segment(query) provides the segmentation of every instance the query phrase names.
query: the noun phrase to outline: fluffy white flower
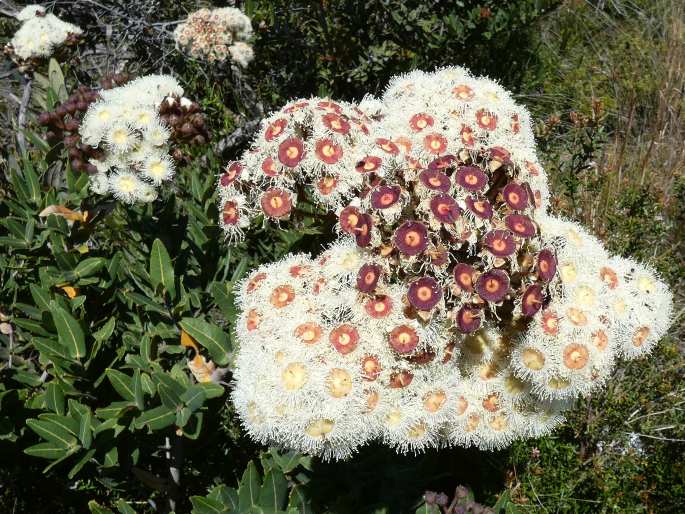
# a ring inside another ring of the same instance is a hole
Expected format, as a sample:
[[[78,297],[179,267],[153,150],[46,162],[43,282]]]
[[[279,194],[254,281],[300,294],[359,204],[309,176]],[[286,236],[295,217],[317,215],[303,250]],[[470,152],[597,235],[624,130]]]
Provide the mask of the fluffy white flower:
[[[165,181],[170,180],[173,176],[175,170],[173,160],[167,155],[149,155],[144,163],[143,170],[143,174],[151,180],[156,185],[158,185]]]
[[[109,190],[116,198],[125,203],[134,203],[138,201],[149,201],[154,200],[155,193],[153,188],[148,184],[138,178],[135,174],[126,172],[115,172],[108,177],[109,186]]]
[[[172,179],[175,169],[174,163],[169,154],[168,141],[171,135],[169,128],[162,122],[158,114],[161,103],[182,96],[183,90],[172,76],[152,75],[139,78],[122,86],[100,92],[100,99],[90,106],[83,119],[79,130],[84,142],[105,152],[104,159],[94,162],[98,170],[97,178],[91,188],[95,193],[104,194],[109,192],[122,201],[128,203],[153,201],[157,196],[156,188]]]
[[[78,35],[83,32],[79,27],[61,20],[51,13],[46,13],[44,8],[38,5],[29,5],[23,9],[16,15],[17,19],[23,22],[20,28],[13,37],[10,43],[15,54],[22,59],[28,59],[42,57],[49,57],[54,52],[55,48],[62,45],[70,35]]]

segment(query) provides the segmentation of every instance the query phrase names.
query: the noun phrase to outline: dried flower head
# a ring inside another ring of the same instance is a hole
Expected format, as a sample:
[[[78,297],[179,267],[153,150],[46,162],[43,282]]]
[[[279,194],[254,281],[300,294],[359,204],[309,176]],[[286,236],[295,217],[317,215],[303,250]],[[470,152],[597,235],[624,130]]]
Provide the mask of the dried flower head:
[[[254,57],[253,48],[247,42],[252,35],[251,20],[237,8],[231,7],[208,9],[204,8],[190,14],[184,22],[178,25],[174,32],[174,36],[177,47],[192,57],[210,62],[223,62],[228,59],[234,61],[242,67],[247,67]]]

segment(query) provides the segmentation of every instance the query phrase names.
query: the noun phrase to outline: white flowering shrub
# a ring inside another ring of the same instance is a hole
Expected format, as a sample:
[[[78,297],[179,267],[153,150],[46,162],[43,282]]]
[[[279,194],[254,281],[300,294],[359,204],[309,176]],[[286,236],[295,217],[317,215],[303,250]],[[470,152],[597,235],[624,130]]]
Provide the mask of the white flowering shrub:
[[[151,75],[136,79],[122,86],[101,90],[95,102],[91,103],[78,129],[82,143],[94,149],[96,157],[90,159],[87,168],[91,175],[91,189],[98,194],[112,194],[123,203],[149,202],[156,199],[160,185],[171,181],[175,171],[175,162],[169,154],[172,129],[166,112],[173,107],[189,109],[195,104],[183,96],[183,89],[173,77],[160,75]]]
[[[190,14],[187,19],[176,28],[174,35],[177,47],[192,57],[210,62],[223,62],[230,59],[245,68],[254,58],[254,51],[248,41],[252,34],[251,20],[237,8],[229,7],[224,8],[210,9],[203,8]]]
[[[75,25],[63,21],[51,13],[47,13],[45,9],[39,5],[32,4],[25,7],[15,16],[23,24],[10,41],[10,51],[20,59],[27,60],[37,58],[43,58],[51,56],[56,48],[79,35],[82,34],[82,30]]]
[[[239,239],[255,217],[280,224],[297,217],[296,203],[306,201],[337,215],[338,241],[317,258],[295,255],[256,270],[241,286],[238,301],[241,312],[236,331],[240,344],[233,397],[246,429],[257,440],[332,458],[345,458],[365,442],[378,439],[402,452],[449,445],[499,448],[519,439],[551,432],[575,397],[587,395],[610,379],[617,357],[635,358],[648,352],[668,328],[673,304],[668,288],[651,269],[630,260],[609,256],[599,241],[575,224],[548,215],[548,180],[537,159],[529,113],[494,81],[473,77],[462,68],[447,68],[434,73],[416,72],[394,79],[381,99],[367,98],[357,106],[322,99],[298,100],[266,120],[252,147],[218,178],[222,201],[221,222],[230,241]]]

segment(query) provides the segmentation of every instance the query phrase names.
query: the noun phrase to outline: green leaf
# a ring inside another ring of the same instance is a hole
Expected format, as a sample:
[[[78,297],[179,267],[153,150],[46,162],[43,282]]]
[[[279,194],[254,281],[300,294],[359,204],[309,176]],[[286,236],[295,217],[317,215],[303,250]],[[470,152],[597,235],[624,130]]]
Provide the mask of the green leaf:
[[[88,502],[88,507],[91,513],[92,514],[115,514],[110,509],[100,506],[96,501],[92,500]]]
[[[110,338],[113,333],[116,323],[116,318],[112,317],[99,329],[93,333],[93,336],[96,341],[104,341]]]
[[[134,400],[139,410],[144,410],[144,396],[142,384],[141,374],[139,369],[136,369],[133,376],[132,384],[134,395]]]
[[[99,408],[96,409],[96,415],[102,419],[117,418],[121,415],[123,411],[128,410],[133,408],[129,401],[117,401],[119,402],[114,402],[109,405],[105,407]],[[96,434],[99,431],[96,429]]]
[[[51,58],[48,65],[48,74],[49,86],[56,95],[60,102],[65,102],[68,97],[65,84],[65,79],[57,59]]]
[[[238,491],[239,499],[239,512],[243,512],[258,505],[260,490],[260,481],[258,472],[254,462],[250,461],[247,466],[240,482]]]
[[[282,510],[285,505],[287,494],[287,481],[284,475],[280,471],[272,470],[264,478],[264,482],[261,488],[259,499],[259,505],[268,512],[276,512]]]
[[[175,298],[174,271],[170,257],[164,245],[159,239],[155,239],[152,246],[150,260],[150,278],[153,285],[156,289],[161,284],[173,300]]]
[[[192,412],[200,408],[204,403],[207,398],[203,389],[199,384],[196,384],[187,389],[181,396],[180,399]]]
[[[51,295],[47,290],[41,288],[36,284],[30,284],[30,291],[36,305],[43,311],[49,311],[50,307]]]
[[[31,338],[31,342],[36,349],[42,354],[45,354],[53,360],[55,356],[66,360],[71,361],[64,347],[58,343],[57,339],[51,339],[36,337],[35,336]]]
[[[73,479],[78,473],[93,457],[95,453],[96,449],[91,449],[86,452],[72,468],[68,474],[68,479]]]
[[[60,426],[65,430],[75,436],[77,436],[79,428],[79,423],[71,417],[57,414],[49,413],[43,413],[38,416],[40,420],[46,420]]]
[[[294,509],[301,514],[313,514],[313,511],[307,498],[305,495],[304,490],[301,486],[297,485],[292,488],[290,493],[288,506],[288,510]]]
[[[211,489],[207,497],[217,501],[227,507],[229,511],[232,510],[234,511],[238,509],[238,495],[236,490],[223,484],[219,484]]]
[[[77,278],[84,278],[93,275],[103,267],[105,263],[105,259],[97,257],[90,257],[80,262],[73,271]]]
[[[157,387],[161,400],[164,406],[171,409],[175,409],[182,403],[179,395],[175,389],[170,387],[166,384],[160,383]]]
[[[65,399],[64,392],[61,386],[52,380],[46,385],[45,399],[47,407],[57,413],[57,414],[64,415],[65,411]]]
[[[82,415],[80,421],[79,426],[78,437],[80,442],[82,446],[86,449],[90,448],[92,441],[92,414],[90,408],[86,407],[86,409]]]
[[[182,428],[186,425],[192,415],[193,411],[188,407],[184,407],[177,411],[176,412],[176,416],[175,425]]]
[[[12,320],[14,324],[36,335],[47,337],[55,336],[47,332],[43,326],[43,323],[34,320],[26,319],[16,318]]]
[[[39,376],[35,373],[22,370],[15,370],[11,377],[15,381],[27,385],[31,387],[36,387],[41,386],[42,382]]]
[[[27,163],[25,160],[25,164],[23,172],[25,177],[30,198],[33,203],[38,203],[41,197],[41,193],[38,176],[36,174],[29,160]]]
[[[118,392],[120,396],[129,401],[135,401],[135,394],[131,377],[115,369],[108,368],[105,372],[114,389]]]
[[[117,465],[119,461],[118,460],[118,447],[114,447],[105,454],[104,462],[103,467],[113,467]]]
[[[141,339],[140,346],[140,356],[148,363],[152,361],[152,338],[146,335]]]
[[[136,514],[136,512],[128,503],[121,499],[119,499],[116,504],[118,510],[120,514]]]
[[[197,440],[201,432],[202,427],[203,423],[203,412],[200,411],[195,413],[191,420],[190,425],[186,425],[184,428],[183,433],[184,436],[192,440]],[[194,420],[194,422],[191,421]]]
[[[192,514],[223,514],[229,512],[229,510],[223,506],[220,502],[206,497],[196,496],[191,496],[190,500],[193,507]]]
[[[289,473],[301,464],[306,457],[297,451],[289,451],[282,454],[275,448],[271,448],[269,452],[280,469],[284,473]]]
[[[53,442],[48,442],[44,443],[40,443],[24,449],[24,453],[31,456],[41,458],[53,460],[62,458],[67,455],[67,450],[62,446]]]
[[[219,327],[199,319],[191,318],[183,318],[179,324],[191,337],[201,345],[208,350],[214,362],[220,365],[224,365],[228,364],[230,355],[230,345],[228,337]]]
[[[79,359],[84,356],[86,352],[84,332],[75,318],[68,312],[54,301],[51,301],[50,308],[54,323],[57,330],[60,343],[66,347],[69,355],[73,358]]]
[[[136,417],[135,424],[136,428],[142,428],[146,426],[153,430],[159,430],[173,424],[176,416],[175,410],[169,408],[164,406],[160,406],[147,411],[146,411],[137,418]]]
[[[206,382],[208,383],[195,384],[202,389],[207,399],[217,398],[223,396],[225,391],[222,385],[211,382]]]
[[[77,443],[76,438],[61,426],[46,420],[28,419],[26,422],[27,426],[37,434],[47,441],[52,442],[64,449],[67,449],[76,445]]]
[[[123,292],[124,297],[130,300],[135,304],[142,306],[147,310],[151,311],[156,312],[168,318],[171,318],[168,311],[162,306],[154,302],[145,296],[141,294],[130,291]]]
[[[228,283],[220,282],[213,282],[210,288],[211,293],[214,300],[217,305],[221,310],[227,320],[232,321],[237,317],[237,311],[232,291],[230,286]]]

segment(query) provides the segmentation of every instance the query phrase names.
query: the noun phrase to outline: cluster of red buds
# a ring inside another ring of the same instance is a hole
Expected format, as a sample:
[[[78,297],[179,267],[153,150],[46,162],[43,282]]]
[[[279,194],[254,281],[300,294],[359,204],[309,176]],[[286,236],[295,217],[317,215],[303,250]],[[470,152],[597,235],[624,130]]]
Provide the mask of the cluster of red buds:
[[[201,112],[199,104],[184,97],[182,98],[172,96],[166,98],[160,106],[159,110],[160,120],[171,130],[170,140],[175,143],[180,144],[203,145],[208,141],[209,135],[204,116]],[[180,148],[176,147],[172,152],[173,157],[177,160],[186,160],[187,158],[183,153]]]
[[[105,76],[100,82],[100,87],[92,88],[82,85],[63,102],[57,105],[52,111],[39,113],[38,123],[46,129],[46,141],[53,146],[62,142],[68,153],[72,169],[76,171],[97,174],[97,169],[92,160],[102,160],[105,151],[100,147],[95,147],[83,142],[80,132],[82,120],[91,105],[101,99],[101,92],[123,86],[134,79],[124,72]],[[165,98],[159,106],[159,119],[170,132],[169,140],[176,145],[171,152],[176,161],[187,162],[189,158],[178,145],[182,144],[195,145],[204,145],[209,138],[204,116],[198,103],[177,95],[172,95]]]
[[[51,145],[56,145],[61,141],[67,151],[73,170],[93,174],[97,172],[96,167],[90,163],[90,159],[102,159],[102,151],[82,142],[81,136],[79,132],[82,119],[92,103],[98,100],[100,96],[99,91],[123,85],[130,80],[128,74],[115,74],[104,77],[101,81],[101,88],[95,89],[82,85],[63,102],[57,105],[53,111],[39,113],[38,118],[38,123],[46,129],[46,140]]]

